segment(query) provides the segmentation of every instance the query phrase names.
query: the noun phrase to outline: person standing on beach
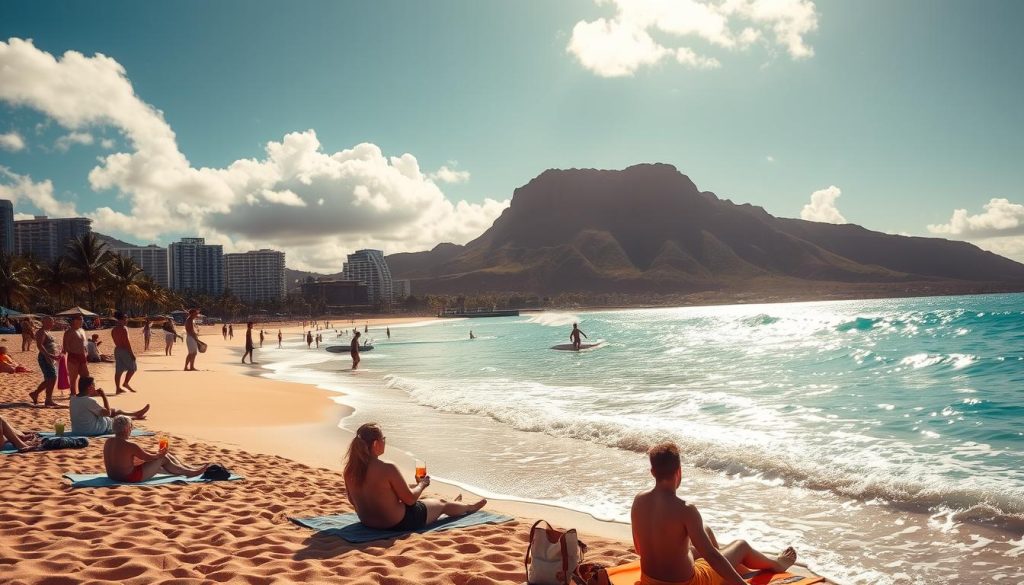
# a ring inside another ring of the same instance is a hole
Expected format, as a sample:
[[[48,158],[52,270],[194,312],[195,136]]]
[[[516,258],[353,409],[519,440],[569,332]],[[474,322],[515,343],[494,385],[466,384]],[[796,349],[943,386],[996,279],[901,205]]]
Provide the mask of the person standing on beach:
[[[361,335],[357,330],[354,335],[350,345],[350,349],[352,360],[352,369],[356,370],[360,361],[359,348],[359,339]]]
[[[282,331],[279,329],[277,336],[278,342],[278,348],[282,348],[282,339],[283,341]]]
[[[796,551],[789,546],[774,561],[754,549],[743,539],[719,548],[712,532],[705,527],[702,517],[696,506],[687,503],[676,495],[681,482],[681,467],[678,447],[673,443],[662,443],[651,448],[648,453],[655,485],[652,489],[642,492],[635,497],[631,511],[631,523],[635,550],[640,556],[642,585],[713,584],[746,585],[736,569],[741,565],[751,569],[766,569],[782,573],[796,562]],[[698,556],[695,561],[691,549],[691,543]]]
[[[32,319],[27,317],[22,320],[20,325],[22,341],[21,351],[30,351],[35,335],[35,331]]]
[[[371,528],[383,530],[416,531],[438,520],[441,515],[461,516],[478,511],[486,505],[486,499],[481,499],[473,504],[437,499],[421,499],[422,492],[430,485],[430,476],[424,476],[410,489],[397,465],[379,458],[386,450],[386,439],[377,423],[366,423],[358,428],[347,453],[343,475],[348,499],[363,524]]]
[[[82,314],[72,316],[70,328],[64,334],[62,344],[64,351],[67,355],[67,364],[71,391],[73,395],[77,387],[76,382],[80,376],[90,376],[88,362],[86,345],[87,341],[82,327],[84,318]]]
[[[151,337],[151,326],[149,320],[147,319],[144,324],[143,328],[144,346],[144,352],[148,351],[150,345]]]
[[[171,356],[173,346],[176,340],[180,338],[176,331],[174,323],[172,319],[166,318],[162,326],[162,330],[164,331],[165,343],[165,356]]]
[[[44,407],[59,407],[57,403],[53,401],[52,395],[57,381],[57,362],[60,352],[53,336],[49,333],[54,324],[54,318],[47,316],[42,319],[42,325],[35,333],[34,337],[38,352],[38,363],[44,379],[30,395],[34,404],[36,404],[40,393],[45,391]]]
[[[390,340],[391,336],[390,329],[391,328],[387,327],[386,330],[387,339]]]
[[[579,351],[581,347],[581,342],[580,335],[587,339],[587,335],[581,331],[576,323],[573,323],[573,328],[570,334],[570,340],[572,341],[573,349]]]
[[[122,312],[118,311],[114,314],[117,323],[111,332],[114,345],[115,381],[116,395],[126,392],[122,388],[121,375],[126,374],[123,385],[128,391],[135,392],[129,383],[137,370],[137,363],[126,326],[128,317]]]
[[[364,333],[368,333],[368,321],[364,326]]]
[[[311,331],[307,331],[306,337],[307,349],[311,349],[312,344],[313,340],[312,333]]]
[[[187,354],[184,366],[184,371],[196,371],[195,365],[195,361],[198,351],[198,344],[199,340],[195,322],[199,312],[197,308],[188,310],[188,316],[185,322],[185,326],[186,334],[185,339],[187,350]]]
[[[250,364],[254,363],[253,358],[254,345],[252,335],[253,322],[247,322],[247,326],[245,342],[245,351],[242,357],[241,363],[244,364],[246,356],[249,356]]]
[[[228,327],[226,323],[225,322],[222,326],[222,335],[224,340],[228,340]]]
[[[232,324],[228,324],[228,337],[229,339],[233,339],[233,326]]]
[[[263,329],[260,330],[259,343],[259,348],[261,348],[262,349],[265,337],[265,333]]]

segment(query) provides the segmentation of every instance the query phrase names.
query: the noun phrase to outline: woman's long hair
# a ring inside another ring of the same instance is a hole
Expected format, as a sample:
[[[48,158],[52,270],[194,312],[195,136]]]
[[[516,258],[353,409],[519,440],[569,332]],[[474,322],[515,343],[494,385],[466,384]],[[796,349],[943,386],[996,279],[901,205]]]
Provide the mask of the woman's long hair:
[[[383,433],[377,423],[365,423],[358,428],[347,453],[343,476],[357,485],[361,485],[365,478],[369,462],[372,456],[371,449],[374,442],[383,438]]]

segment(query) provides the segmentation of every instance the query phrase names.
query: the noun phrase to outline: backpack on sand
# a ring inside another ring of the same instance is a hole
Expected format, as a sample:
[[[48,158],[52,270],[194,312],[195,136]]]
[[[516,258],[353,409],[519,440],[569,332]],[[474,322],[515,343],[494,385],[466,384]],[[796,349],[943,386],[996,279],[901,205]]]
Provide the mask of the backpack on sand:
[[[560,531],[553,528],[546,521],[538,520],[532,527],[529,534],[529,545],[524,559],[528,585],[571,585],[574,574],[585,553],[586,545],[579,541],[575,529]],[[539,527],[542,522],[547,528]]]

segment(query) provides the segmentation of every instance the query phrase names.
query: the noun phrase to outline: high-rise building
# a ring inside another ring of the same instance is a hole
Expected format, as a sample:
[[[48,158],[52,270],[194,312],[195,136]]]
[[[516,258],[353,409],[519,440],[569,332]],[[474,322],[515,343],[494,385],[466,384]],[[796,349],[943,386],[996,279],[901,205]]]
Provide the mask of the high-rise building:
[[[379,250],[364,249],[348,255],[348,259],[343,268],[343,278],[366,283],[367,287],[369,302],[375,305],[379,303],[388,306],[392,300],[392,279],[390,271],[385,261],[383,252]]]
[[[51,219],[45,216],[36,216],[31,220],[24,220],[14,221],[14,246],[16,254],[25,255],[30,255],[41,261],[49,262],[66,253],[68,243],[81,236],[90,233],[92,220],[85,218],[57,218]]]
[[[182,238],[180,242],[170,244],[168,251],[168,266],[170,286],[174,290],[188,290],[215,295],[223,294],[224,287],[224,272],[223,249],[221,245],[207,245],[204,238]]]
[[[280,301],[286,297],[285,253],[280,251],[265,249],[243,253],[224,254],[225,280],[227,289],[244,301],[249,302]]]
[[[115,248],[111,249],[115,254],[132,258],[139,267],[158,285],[164,288],[170,288],[170,281],[168,263],[168,249],[153,245],[142,247],[138,246]]]
[[[396,301],[406,298],[412,294],[411,287],[411,281],[408,279],[401,279],[397,280],[393,280],[392,287],[392,298]]]
[[[15,254],[14,221],[13,203],[9,200],[0,199],[0,252],[10,254]]]
[[[315,280],[311,278],[301,284],[302,295],[310,303],[322,304],[328,307],[364,307],[369,304],[366,283],[350,280]]]

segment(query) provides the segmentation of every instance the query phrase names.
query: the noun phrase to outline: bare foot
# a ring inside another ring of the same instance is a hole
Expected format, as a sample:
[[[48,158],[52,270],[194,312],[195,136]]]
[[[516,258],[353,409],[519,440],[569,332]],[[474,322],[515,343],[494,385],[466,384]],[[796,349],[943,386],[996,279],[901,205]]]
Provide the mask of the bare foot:
[[[150,408],[150,404],[147,404],[136,414],[134,418],[138,420],[144,420],[147,413]]]
[[[469,513],[473,513],[479,510],[485,506],[488,500],[482,498],[477,502],[471,505],[467,511],[467,515]],[[795,557],[795,552],[794,555]]]
[[[782,572],[786,570],[794,564],[797,558],[797,553],[793,547],[788,547],[777,557],[776,562],[777,566],[775,571]]]
[[[123,386],[129,391],[133,393],[136,393],[136,390],[126,384]]]
[[[117,389],[116,390],[115,395],[117,395],[127,393],[127,391],[119,388]]]
[[[35,390],[37,391],[30,392],[29,395],[32,399],[33,405],[37,404],[39,395],[41,391],[42,390]]]
[[[459,502],[462,501],[463,497],[463,496],[460,492],[454,499],[453,501]]]

